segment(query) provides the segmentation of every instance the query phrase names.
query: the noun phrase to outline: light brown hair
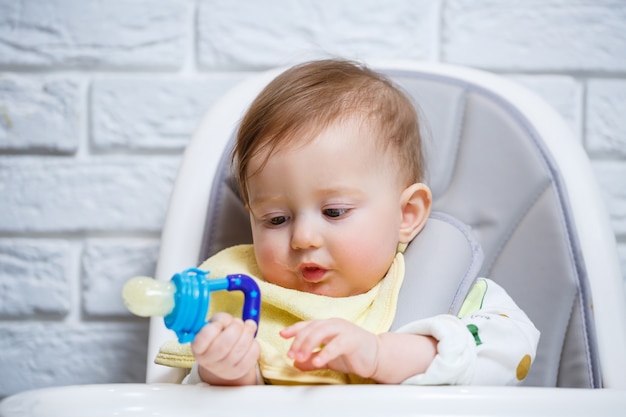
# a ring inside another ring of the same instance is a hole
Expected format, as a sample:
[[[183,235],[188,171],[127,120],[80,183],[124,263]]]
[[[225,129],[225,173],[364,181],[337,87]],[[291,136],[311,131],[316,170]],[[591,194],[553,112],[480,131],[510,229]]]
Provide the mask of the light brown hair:
[[[252,103],[241,121],[232,155],[232,161],[244,203],[248,204],[247,179],[255,173],[248,173],[249,161],[261,152],[266,151],[266,161],[279,146],[311,140],[333,123],[352,117],[358,117],[377,132],[383,151],[391,150],[397,158],[400,171],[406,179],[408,185],[423,180],[423,160],[419,124],[416,110],[405,94],[387,78],[359,64],[345,60],[329,59],[300,64],[285,71],[268,84]]]

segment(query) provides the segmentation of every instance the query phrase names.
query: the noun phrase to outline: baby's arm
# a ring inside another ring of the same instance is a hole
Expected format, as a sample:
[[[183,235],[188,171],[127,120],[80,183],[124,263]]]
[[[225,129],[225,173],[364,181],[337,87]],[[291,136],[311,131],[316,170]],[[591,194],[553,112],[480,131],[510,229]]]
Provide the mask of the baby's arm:
[[[509,385],[518,383],[525,378],[534,359],[539,338],[539,332],[525,314],[499,285],[487,279],[479,279],[465,303],[459,317],[445,314],[409,323],[396,331],[375,335],[345,320],[335,319],[300,322],[283,330],[281,336],[294,339],[288,355],[294,360],[295,366],[302,370],[310,370],[327,368],[344,373],[353,373],[380,383],[400,383],[424,385]]]
[[[438,353],[428,370],[422,374],[417,374],[403,382],[409,384],[429,385],[452,384],[491,385],[516,385],[525,378],[535,357],[540,333],[526,315],[503,289],[491,280],[480,278],[465,301],[458,317],[450,315],[441,315],[409,323],[396,331],[405,333],[431,335],[437,339],[437,347]]]
[[[252,385],[257,384],[257,363],[260,353],[260,346],[254,337],[257,325],[251,320],[245,322],[226,313],[218,313],[212,317],[211,322],[203,327],[197,335],[191,345],[192,351],[196,360],[198,373],[201,380],[212,385]]]
[[[342,319],[329,319],[299,322],[283,330],[280,334],[286,338],[295,338],[287,355],[294,360],[294,365],[303,371],[328,368],[339,372],[356,374],[364,378],[370,378],[379,383],[399,383],[413,375],[424,372],[429,366],[436,354],[436,340],[429,336],[395,333],[373,334],[350,322]]]

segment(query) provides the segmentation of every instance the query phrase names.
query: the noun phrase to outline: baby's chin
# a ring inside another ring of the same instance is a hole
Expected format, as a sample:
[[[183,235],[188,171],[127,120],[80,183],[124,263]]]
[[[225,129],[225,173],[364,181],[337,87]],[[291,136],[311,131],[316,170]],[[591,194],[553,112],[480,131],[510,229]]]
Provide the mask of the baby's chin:
[[[283,285],[275,282],[273,284],[297,291],[326,297],[337,298],[347,297],[352,295],[345,290],[333,286],[326,282],[319,282],[313,283],[299,280],[296,282],[292,282],[288,284],[283,283]]]
[[[300,291],[322,296],[337,298],[345,296],[340,292],[323,283],[305,283],[300,286],[302,287],[297,289]]]
[[[344,298],[359,295],[367,292],[367,289],[354,289],[342,287],[334,286],[324,282],[318,283],[303,283],[299,288],[295,288],[300,291],[322,296],[334,298]]]

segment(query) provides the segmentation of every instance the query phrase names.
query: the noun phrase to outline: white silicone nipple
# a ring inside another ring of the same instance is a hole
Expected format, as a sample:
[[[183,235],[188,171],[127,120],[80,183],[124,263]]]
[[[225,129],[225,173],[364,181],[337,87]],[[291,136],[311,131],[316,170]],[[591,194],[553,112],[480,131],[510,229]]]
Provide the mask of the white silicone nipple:
[[[174,309],[174,294],[176,290],[176,286],[170,281],[158,281],[152,278],[146,277],[134,277],[125,284],[122,291],[123,302],[130,312],[136,315],[144,317],[153,316],[166,316]]]

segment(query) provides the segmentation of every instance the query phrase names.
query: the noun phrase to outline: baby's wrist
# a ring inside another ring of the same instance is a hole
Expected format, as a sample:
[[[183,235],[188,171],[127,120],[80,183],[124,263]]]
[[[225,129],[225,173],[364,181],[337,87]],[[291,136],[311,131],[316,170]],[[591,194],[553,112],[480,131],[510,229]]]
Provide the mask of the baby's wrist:
[[[393,333],[383,333],[377,336],[378,341],[376,365],[376,369],[372,379],[379,383],[394,384],[400,383],[410,377],[425,372],[432,362],[436,354],[436,349],[437,341],[430,336],[398,333]]]
[[[370,376],[366,377],[378,382],[379,367],[380,363],[381,344],[380,335],[374,334],[374,343],[375,349],[373,365],[373,369]]]
[[[198,373],[201,380],[207,384],[219,386],[238,386],[262,384],[262,379],[258,370],[258,366],[251,368],[247,373],[242,376],[233,378],[227,378],[219,376],[206,368],[199,366],[198,369]]]

